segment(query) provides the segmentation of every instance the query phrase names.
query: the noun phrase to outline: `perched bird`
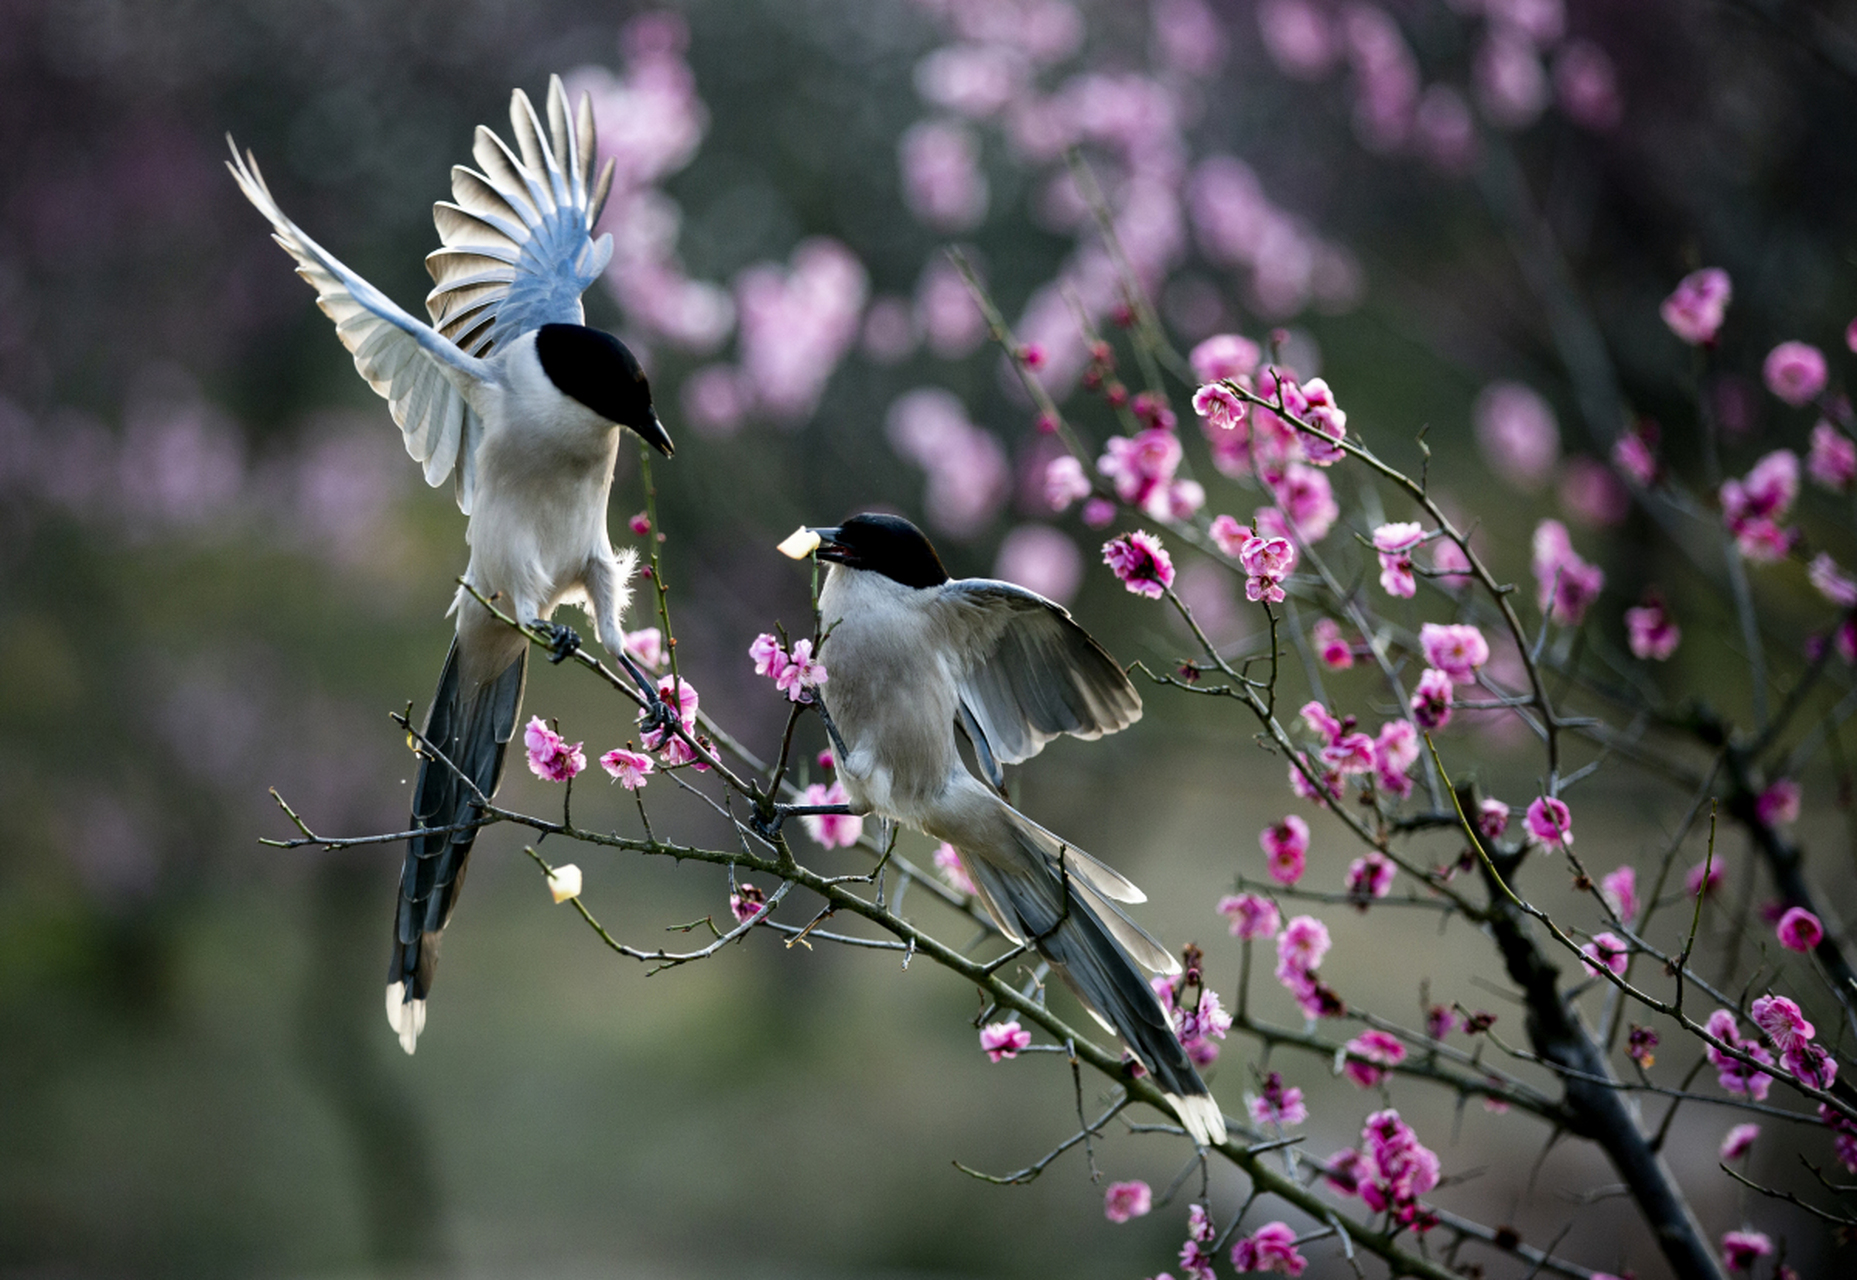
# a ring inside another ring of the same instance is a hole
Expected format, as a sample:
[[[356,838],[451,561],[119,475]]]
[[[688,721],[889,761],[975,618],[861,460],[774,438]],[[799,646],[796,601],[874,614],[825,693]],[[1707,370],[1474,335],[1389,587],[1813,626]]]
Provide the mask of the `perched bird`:
[[[245,196],[266,216],[368,383],[387,400],[410,453],[434,488],[451,476],[471,552],[465,582],[553,635],[556,662],[580,643],[573,631],[548,621],[561,603],[575,603],[590,615],[600,641],[637,679],[655,713],[663,710],[652,683],[624,653],[622,623],[636,557],[630,549],[616,555],[607,536],[607,503],[622,426],[668,456],[674,452],[637,359],[617,338],[585,326],[581,297],[612,257],[612,235],[591,235],[613,179],[611,159],[594,180],[595,129],[588,95],[571,116],[564,85],[554,76],[547,96],[547,130],[524,92],[513,92],[510,114],[516,152],[487,127],[477,128],[472,153],[479,167],[452,168],[453,201],[433,206],[442,246],[425,259],[436,286],[426,299],[430,325],[405,312],[314,241],[279,209],[249,152],[228,165]],[[527,643],[460,590],[452,603],[457,628],[423,732],[442,760],[423,750],[412,807],[412,836],[402,871],[386,995],[387,1018],[410,1055],[423,1027],[439,940],[462,885],[480,802],[494,794],[519,713],[526,675]]]
[[[1027,760],[1060,733],[1090,740],[1123,729],[1141,716],[1141,698],[1116,662],[1058,604],[1004,581],[950,578],[929,540],[911,523],[896,516],[861,514],[834,528],[817,529],[817,556],[830,564],[819,600],[823,659],[831,679],[818,689],[839,747],[838,773],[853,812],[870,813],[914,827],[956,848],[990,915],[1010,939],[1036,947],[1095,1016],[1128,1045],[1162,1087],[1187,1130],[1202,1144],[1224,1140],[1224,1117],[1183,1049],[1143,969],[1178,974],[1180,962],[1128,917],[1120,904],[1144,902],[1146,896],[1119,873],[1020,814],[1004,799],[1002,766]],[[957,728],[965,735],[985,782],[969,770],[958,749]]]

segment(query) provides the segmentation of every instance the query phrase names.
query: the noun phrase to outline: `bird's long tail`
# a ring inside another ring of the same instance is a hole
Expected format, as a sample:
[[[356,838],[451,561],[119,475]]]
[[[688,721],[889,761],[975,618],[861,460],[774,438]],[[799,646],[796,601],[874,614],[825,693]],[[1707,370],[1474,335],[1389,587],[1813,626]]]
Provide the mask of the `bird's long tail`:
[[[967,867],[991,913],[1016,940],[1032,942],[1094,1015],[1123,1040],[1160,1085],[1186,1129],[1201,1144],[1215,1145],[1227,1136],[1222,1112],[1176,1036],[1168,1015],[1141,968],[1178,972],[1178,962],[1104,893],[1103,868],[1003,804],[1014,847],[1009,857],[970,856],[980,851],[961,848]]]
[[[492,797],[500,781],[506,748],[514,732],[526,679],[527,649],[520,649],[502,670],[482,683],[470,681],[461,669],[460,643],[454,638],[424,729],[424,738],[452,763],[422,755],[412,803],[412,829],[439,828],[410,838],[401,877],[386,995],[386,1013],[406,1053],[412,1054],[425,1021],[426,1001],[436,968],[439,938],[455,905],[475,837],[475,829],[442,831],[474,820],[478,812],[477,796]]]

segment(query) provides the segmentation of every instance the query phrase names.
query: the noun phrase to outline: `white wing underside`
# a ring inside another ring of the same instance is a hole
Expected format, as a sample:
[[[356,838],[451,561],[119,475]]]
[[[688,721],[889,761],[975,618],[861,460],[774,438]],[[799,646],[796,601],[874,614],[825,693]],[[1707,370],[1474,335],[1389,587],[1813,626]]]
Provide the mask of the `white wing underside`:
[[[496,380],[484,357],[500,342],[549,322],[581,323],[580,296],[611,257],[610,235],[592,242],[589,232],[611,183],[611,163],[590,193],[587,177],[595,147],[590,99],[584,95],[574,129],[568,127],[565,89],[554,76],[548,102],[554,145],[543,137],[533,107],[520,89],[512,95],[511,116],[522,159],[518,160],[488,128],[479,127],[472,152],[485,173],[459,166],[453,170],[453,190],[460,203],[439,202],[433,214],[445,247],[428,256],[428,268],[438,284],[426,300],[437,329],[408,314],[317,243],[283,213],[263,180],[254,157],[234,151],[228,166],[243,192],[272,224],[274,239],[292,255],[364,379],[386,400],[409,453],[434,488],[452,476],[460,510],[471,512],[484,423],[467,398],[467,388]],[[565,154],[572,177],[556,159]]]

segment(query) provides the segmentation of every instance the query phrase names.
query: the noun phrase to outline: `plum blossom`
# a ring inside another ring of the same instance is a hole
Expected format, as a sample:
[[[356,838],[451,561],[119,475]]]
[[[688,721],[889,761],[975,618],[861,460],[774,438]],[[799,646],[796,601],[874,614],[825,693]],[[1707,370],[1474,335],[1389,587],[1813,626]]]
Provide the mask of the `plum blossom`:
[[[1609,931],[1604,931],[1595,935],[1582,949],[1583,958],[1582,963],[1588,973],[1596,976],[1603,970],[1611,973],[1615,976],[1622,976],[1628,962],[1629,948],[1625,941]]]
[[[1686,892],[1691,896],[1712,895],[1721,885],[1725,877],[1725,871],[1720,862],[1705,862],[1694,867],[1686,874],[1685,881]]]
[[[1062,512],[1078,501],[1088,498],[1092,492],[1092,487],[1081,462],[1071,454],[1063,454],[1052,459],[1046,466],[1043,484],[1043,492],[1047,504],[1053,512]]]
[[[1004,448],[996,436],[972,422],[961,400],[942,388],[924,387],[905,392],[893,402],[886,416],[885,434],[895,452],[924,470],[926,485],[923,501],[929,524],[957,538],[971,538],[985,528],[1012,494],[1012,470]]]
[[[1097,470],[1111,481],[1118,498],[1156,518],[1166,516],[1166,495],[1182,458],[1181,442],[1172,431],[1161,428],[1149,428],[1131,437],[1113,436],[1105,441],[1105,451],[1097,461]]]
[[[1760,1132],[1760,1125],[1752,1123],[1743,1123],[1731,1127],[1725,1135],[1719,1150],[1720,1159],[1724,1162],[1731,1162],[1745,1157],[1750,1151]]]
[[[1281,583],[1294,565],[1297,554],[1293,544],[1286,538],[1254,535],[1247,538],[1238,550],[1238,560],[1247,573],[1246,597],[1253,602],[1277,603],[1286,599]]]
[[[1175,576],[1173,565],[1159,538],[1142,529],[1113,539],[1103,546],[1103,560],[1131,593],[1158,600],[1172,584]]]
[[[1152,1206],[1152,1192],[1148,1184],[1139,1180],[1112,1183],[1106,1190],[1104,1209],[1105,1217],[1111,1222],[1120,1224],[1150,1213]]]
[[[801,639],[793,643],[790,660],[775,681],[777,687],[786,694],[790,702],[800,703],[812,701],[810,691],[828,683],[829,676],[823,663],[813,658],[813,642],[809,639]]]
[[[1783,1055],[1812,1040],[1817,1032],[1815,1026],[1805,1018],[1799,1004],[1787,997],[1769,994],[1755,998],[1750,1007],[1750,1018],[1765,1033],[1775,1049]]]
[[[1276,905],[1267,899],[1252,893],[1222,896],[1216,910],[1230,920],[1230,934],[1245,941],[1274,936],[1280,928],[1280,916]]]
[[[1799,784],[1794,780],[1787,778],[1780,778],[1767,787],[1755,800],[1755,815],[1760,822],[1768,826],[1788,825],[1797,820],[1800,811],[1801,793]]]
[[[783,670],[787,660],[784,648],[777,637],[770,633],[762,633],[750,644],[749,653],[755,664],[755,674],[772,678],[776,676]]]
[[[742,880],[730,895],[729,904],[731,914],[738,924],[747,924],[765,911],[767,900],[764,891],[748,882]]]
[[[1809,583],[1829,602],[1842,609],[1849,609],[1857,605],[1857,581],[1844,571],[1827,552],[1819,552],[1808,565],[1807,574]]]
[[[1355,658],[1353,647],[1343,639],[1340,625],[1331,618],[1323,617],[1316,622],[1312,630],[1312,639],[1318,658],[1329,668],[1338,670],[1352,668]]]
[[[1032,1036],[1015,1019],[1002,1023],[993,1023],[983,1027],[980,1033],[980,1045],[992,1063],[1013,1058],[1031,1044]]]
[[[1232,334],[1217,334],[1202,340],[1189,353],[1188,360],[1197,380],[1203,383],[1214,383],[1228,379],[1248,378],[1255,372],[1262,353],[1258,344],[1240,335]]]
[[[1622,920],[1630,921],[1636,916],[1638,903],[1636,888],[1635,869],[1629,865],[1622,865],[1601,878],[1600,884],[1601,892],[1611,910]]]
[[[1378,555],[1381,567],[1380,582],[1389,595],[1402,598],[1412,598],[1416,593],[1416,580],[1409,552],[1425,539],[1422,527],[1415,523],[1392,523],[1380,526],[1374,532],[1372,541]]]
[[[1532,539],[1532,565],[1538,588],[1538,606],[1560,625],[1578,626],[1603,587],[1605,576],[1602,570],[1584,560],[1574,551],[1565,526],[1558,521],[1549,519],[1539,522]]]
[[[977,890],[966,870],[957,851],[951,843],[944,841],[939,844],[933,854],[933,864],[947,882],[956,890],[971,897],[976,894]]]
[[[1705,1048],[1706,1059],[1718,1070],[1718,1083],[1726,1092],[1747,1096],[1756,1101],[1764,1101],[1770,1089],[1773,1077],[1723,1052],[1712,1043]],[[1734,1013],[1724,1009],[1719,1009],[1710,1015],[1705,1025],[1708,1034],[1764,1065],[1772,1063],[1772,1057],[1766,1048],[1752,1039],[1741,1039]]]
[[[1443,625],[1425,622],[1421,628],[1421,647],[1429,666],[1445,673],[1454,684],[1471,684],[1475,682],[1477,669],[1489,661],[1490,649],[1479,628],[1469,624]]]
[[[1664,322],[1679,339],[1691,345],[1712,344],[1724,320],[1726,308],[1733,296],[1729,274],[1721,268],[1703,268],[1684,277],[1670,296],[1661,304],[1660,315]]]
[[[1389,1212],[1399,1223],[1425,1230],[1436,1220],[1421,1209],[1417,1198],[1437,1186],[1441,1170],[1438,1156],[1420,1143],[1411,1127],[1403,1122],[1395,1110],[1389,1109],[1370,1114],[1362,1131],[1362,1148],[1358,1160],[1358,1193],[1374,1212]]]
[[[1731,1270],[1751,1270],[1758,1261],[1774,1252],[1771,1240],[1764,1233],[1748,1230],[1728,1231],[1722,1236],[1721,1245],[1725,1261]]]
[[[785,267],[773,262],[750,265],[736,279],[736,301],[740,316],[741,386],[751,389],[756,405],[776,420],[790,422],[810,417],[840,361],[857,340],[869,282],[864,265],[844,244],[827,238],[813,238],[796,245]]]
[[[1823,354],[1815,347],[1799,341],[1786,341],[1774,347],[1763,362],[1763,379],[1768,390],[1790,406],[1799,407],[1809,402],[1824,389],[1827,379],[1827,366]]]
[[[1555,414],[1546,400],[1526,385],[1513,382],[1495,382],[1483,388],[1472,409],[1477,442],[1488,464],[1501,478],[1519,489],[1537,490],[1550,476],[1560,452],[1559,430]]]
[[[905,202],[920,221],[936,231],[965,231],[985,219],[989,194],[987,180],[980,166],[980,142],[973,132],[959,123],[945,120],[923,120],[910,127],[901,137],[898,148]]]
[[[1454,695],[1453,681],[1445,672],[1429,667],[1421,675],[1409,705],[1419,727],[1427,731],[1445,728],[1451,720]]]
[[[1248,413],[1248,404],[1228,388],[1217,383],[1209,383],[1198,388],[1191,400],[1196,415],[1205,423],[1208,429],[1224,432],[1238,431],[1244,424]]]
[[[528,766],[535,776],[547,781],[564,782],[579,774],[587,766],[582,743],[566,744],[560,734],[550,729],[540,717],[536,716],[525,726],[524,737]]]
[[[1626,610],[1625,617],[1628,645],[1632,654],[1642,660],[1666,661],[1680,644],[1682,632],[1661,600],[1653,596],[1643,604]]]
[[[850,847],[862,837],[863,819],[860,815],[802,815],[801,820],[810,838],[825,848]],[[802,806],[847,805],[849,798],[841,782],[834,781],[829,787],[816,783],[807,787],[800,799]]]
[[[1284,1086],[1280,1074],[1273,1071],[1265,1077],[1259,1094],[1247,1099],[1247,1108],[1256,1125],[1296,1126],[1306,1121],[1308,1114],[1301,1088]]]
[[[1574,456],[1567,461],[1558,488],[1558,496],[1562,509],[1582,524],[1592,527],[1608,527],[1620,523],[1630,511],[1631,494],[1606,466],[1588,457]]]
[[[1780,528],[1799,491],[1799,458],[1789,450],[1776,450],[1762,457],[1744,478],[1730,478],[1722,483],[1719,492],[1725,522],[1744,558],[1759,563],[1770,563],[1783,558],[1793,542],[1794,531]]]
[[[1535,842],[1551,847],[1556,845],[1569,846],[1573,843],[1570,811],[1567,805],[1557,798],[1544,796],[1532,801],[1526,812],[1525,823],[1529,835]]]
[[[1290,814],[1277,823],[1263,829],[1259,837],[1259,843],[1267,858],[1267,869],[1272,878],[1286,885],[1293,885],[1302,877],[1310,841],[1310,830],[1307,823],[1299,816]]]
[[[1376,758],[1375,740],[1360,731],[1349,731],[1340,734],[1319,753],[1323,763],[1342,775],[1366,773],[1374,770]]]
[[[1313,543],[1322,541],[1341,514],[1330,483],[1325,472],[1296,462],[1289,462],[1280,477],[1271,481],[1270,486],[1284,518],[1303,542]]]
[[[1781,945],[1788,950],[1804,954],[1814,950],[1822,941],[1824,934],[1823,926],[1817,916],[1803,907],[1790,907],[1783,915],[1776,926],[1776,935]]]
[[[1345,876],[1345,892],[1363,912],[1370,901],[1386,897],[1394,880],[1395,867],[1391,860],[1377,851],[1372,851],[1350,863]]]
[[[1428,1038],[1442,1041],[1457,1027],[1459,1019],[1455,1010],[1446,1005],[1433,1005],[1428,1008],[1426,1015],[1426,1030]]]
[[[1332,743],[1345,731],[1342,722],[1335,718],[1320,701],[1311,700],[1299,709],[1298,715],[1312,732],[1318,735],[1327,743]]]
[[[1191,1010],[1178,1007],[1174,981],[1166,976],[1152,979],[1153,988],[1171,1019],[1176,1036],[1194,1064],[1203,1068],[1216,1060],[1219,1050],[1214,1040],[1225,1038],[1232,1024],[1232,1016],[1223,1009],[1221,1000],[1215,991],[1201,987],[1196,1005]]]
[[[1857,475],[1857,443],[1826,421],[1822,420],[1815,425],[1811,434],[1810,449],[1806,465],[1809,477],[1822,488],[1839,493],[1847,492]]]
[[[1296,761],[1289,766],[1288,777],[1292,789],[1298,797],[1312,802],[1318,807],[1325,807],[1329,796],[1340,794],[1342,782],[1340,773],[1318,767],[1319,762],[1311,762],[1305,753],[1297,752]],[[1305,767],[1313,772],[1316,780],[1312,782],[1304,773]]]
[[[598,763],[629,792],[643,788],[647,783],[647,776],[654,771],[655,765],[651,755],[622,748],[616,748],[601,756]]]
[[[1420,750],[1417,730],[1410,720],[1399,719],[1385,723],[1374,741],[1374,764],[1377,781],[1381,788],[1402,799],[1410,794],[1411,784],[1407,772],[1417,760]]]
[[[1630,1027],[1628,1037],[1627,1056],[1641,1068],[1647,1070],[1654,1065],[1655,1059],[1654,1051],[1659,1043],[1659,1037],[1654,1030],[1634,1023]]]
[[[1315,972],[1331,945],[1328,929],[1312,916],[1298,916],[1289,921],[1277,942],[1278,960],[1275,972],[1277,978],[1291,993],[1308,1018],[1338,1015],[1344,1008],[1340,998],[1317,977]]]
[[[1072,539],[1048,525],[1027,522],[1011,529],[1001,541],[993,571],[993,577],[1025,587],[1060,604],[1069,603],[1081,585],[1085,571],[1083,556]]]
[[[1403,1043],[1391,1034],[1377,1029],[1369,1029],[1346,1043],[1347,1054],[1342,1070],[1357,1086],[1364,1089],[1375,1087],[1384,1079],[1388,1068],[1403,1061],[1407,1052]]]
[[[1490,797],[1482,801],[1477,820],[1478,832],[1488,840],[1499,840],[1506,832],[1511,812],[1510,806],[1496,798]]]
[[[642,666],[649,670],[655,670],[663,666],[668,658],[668,650],[661,632],[658,627],[648,627],[639,630],[624,633],[622,643],[625,652],[631,656]]]
[[[1294,1277],[1302,1275],[1308,1262],[1297,1250],[1295,1231],[1282,1221],[1273,1221],[1263,1225],[1250,1235],[1239,1239],[1232,1248],[1231,1259],[1234,1270],[1241,1273],[1258,1272],[1280,1273]]]
[[[1553,79],[1558,104],[1569,119],[1589,130],[1604,132],[1616,127],[1623,115],[1623,104],[1618,91],[1617,74],[1610,57],[1595,43],[1585,40],[1572,40],[1562,47],[1554,62]]]
[[[1301,384],[1279,377],[1277,389],[1286,411],[1311,427],[1317,434],[1302,434],[1299,438],[1307,461],[1319,467],[1328,467],[1346,455],[1339,442],[1346,438],[1346,414],[1336,404],[1332,391],[1323,379],[1315,378]]]
[[[1656,481],[1660,473],[1660,465],[1654,452],[1656,437],[1655,424],[1647,421],[1638,424],[1620,434],[1611,451],[1612,463],[1639,488],[1650,488]]]

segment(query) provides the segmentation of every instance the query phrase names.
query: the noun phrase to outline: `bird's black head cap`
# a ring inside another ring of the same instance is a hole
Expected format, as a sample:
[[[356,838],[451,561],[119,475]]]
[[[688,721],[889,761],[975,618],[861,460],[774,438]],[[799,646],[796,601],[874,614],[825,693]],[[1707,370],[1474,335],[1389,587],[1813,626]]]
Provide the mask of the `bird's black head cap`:
[[[852,516],[836,529],[816,529],[822,540],[817,554],[822,559],[880,574],[911,588],[930,588],[949,581],[949,576],[931,543],[918,527],[902,517],[876,513],[864,513]]]
[[[646,375],[635,356],[622,342],[607,333],[581,325],[559,323],[542,325],[536,332],[535,350],[544,372],[557,389],[606,420],[632,430],[667,457],[673,455],[673,445],[655,412]]]

